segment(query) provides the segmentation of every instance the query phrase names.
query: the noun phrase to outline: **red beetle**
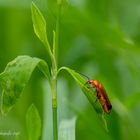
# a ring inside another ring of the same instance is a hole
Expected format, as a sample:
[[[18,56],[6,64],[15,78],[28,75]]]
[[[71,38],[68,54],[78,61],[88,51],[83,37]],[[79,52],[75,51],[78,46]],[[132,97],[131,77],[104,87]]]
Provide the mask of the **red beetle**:
[[[97,97],[100,103],[101,104],[104,111],[104,112],[109,113],[110,113],[110,112],[112,108],[112,106],[110,102],[106,92],[102,84],[97,80],[89,80],[85,83],[88,84],[92,85],[92,87],[96,89],[96,91]]]

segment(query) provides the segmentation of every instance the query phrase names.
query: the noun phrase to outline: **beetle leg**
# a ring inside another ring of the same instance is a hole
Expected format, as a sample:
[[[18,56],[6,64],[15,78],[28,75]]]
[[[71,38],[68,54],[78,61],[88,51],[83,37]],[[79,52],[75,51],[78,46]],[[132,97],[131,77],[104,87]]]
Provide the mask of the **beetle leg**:
[[[97,103],[98,99],[99,98],[96,98],[95,103]]]
[[[87,82],[83,85],[85,86],[89,89],[91,89],[92,88],[88,82]]]

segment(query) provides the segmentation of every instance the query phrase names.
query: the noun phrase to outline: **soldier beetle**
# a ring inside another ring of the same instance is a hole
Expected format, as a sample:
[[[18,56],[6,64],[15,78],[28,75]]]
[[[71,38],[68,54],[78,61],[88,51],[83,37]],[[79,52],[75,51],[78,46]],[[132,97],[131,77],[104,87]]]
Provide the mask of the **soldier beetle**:
[[[92,88],[95,88],[96,92],[97,99],[98,99],[105,113],[109,114],[112,108],[111,102],[110,101],[108,97],[105,89],[101,83],[97,80],[93,80],[89,79],[90,78],[85,75],[81,73],[78,74],[80,74],[88,79],[88,80],[85,84],[85,85],[88,84],[92,86]]]
[[[112,108],[112,106],[110,102],[106,92],[102,84],[97,80],[89,80],[84,84],[88,84],[92,85],[92,87],[96,89],[96,94],[99,101],[102,106],[103,109],[105,113],[109,114]]]

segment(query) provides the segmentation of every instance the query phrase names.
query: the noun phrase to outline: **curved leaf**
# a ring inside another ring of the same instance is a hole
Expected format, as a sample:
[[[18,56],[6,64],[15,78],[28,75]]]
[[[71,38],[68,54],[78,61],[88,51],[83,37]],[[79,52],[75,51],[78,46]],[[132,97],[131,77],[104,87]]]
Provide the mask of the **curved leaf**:
[[[41,134],[41,121],[38,110],[37,109],[35,106],[35,105],[32,104],[29,108],[26,114],[26,123],[28,135],[28,140],[38,140]]]
[[[50,83],[50,75],[47,63],[45,61],[38,58],[31,57],[27,56],[19,56],[12,61],[8,63],[3,73],[0,74],[0,81],[3,89],[2,98],[2,113],[4,114],[8,113],[8,112],[16,102],[20,96],[22,91],[26,85],[34,69],[35,69],[37,65],[39,68],[44,74],[47,78]]]
[[[58,72],[58,73],[62,70],[66,70],[70,75],[71,73],[71,75],[75,80],[80,87],[81,89],[84,93],[88,99],[90,103],[91,103],[95,110],[98,114],[102,114],[103,110],[102,112],[102,108],[100,104],[101,103],[95,102],[97,98],[95,93],[95,89],[91,88],[90,89],[84,84],[88,81],[84,79],[83,76],[80,76],[82,75],[73,70],[67,67],[61,67]]]
[[[47,38],[46,27],[46,22],[42,14],[38,8],[33,1],[31,6],[32,18],[34,31],[36,35],[42,42],[46,47],[49,52],[50,54],[51,52],[51,51],[49,43]]]

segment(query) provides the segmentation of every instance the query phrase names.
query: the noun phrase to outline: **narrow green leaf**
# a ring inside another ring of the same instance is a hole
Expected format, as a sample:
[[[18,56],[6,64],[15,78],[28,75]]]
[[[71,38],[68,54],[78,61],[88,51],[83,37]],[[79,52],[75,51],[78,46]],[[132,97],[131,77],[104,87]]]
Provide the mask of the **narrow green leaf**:
[[[91,89],[87,88],[88,87],[84,84],[87,82],[83,77],[83,76],[80,75],[80,74],[73,70],[67,67],[61,67],[58,72],[58,73],[62,70],[66,70],[70,75],[71,73],[71,75],[75,80],[80,87],[81,89],[84,93],[88,99],[90,103],[91,103],[95,110],[98,114],[102,114],[103,110],[102,112],[102,108],[100,104],[101,103],[95,102],[97,98],[95,93],[95,89],[89,88]]]
[[[58,137],[59,135],[59,140],[75,140],[75,135],[76,123],[76,119],[74,116],[74,118],[66,120],[62,120],[59,126],[59,132]]]
[[[56,55],[56,33],[57,32],[53,31],[53,53],[55,57]]]
[[[46,22],[42,14],[38,8],[35,4],[33,1],[31,6],[32,18],[34,31],[37,36],[42,42],[46,47],[49,53],[51,53],[51,51],[49,43],[47,38],[46,27]]]
[[[34,69],[35,69],[37,65],[39,68],[45,75],[48,79],[49,83],[50,81],[50,75],[47,63],[45,61],[38,58],[34,58],[27,56],[19,56],[12,61],[8,63],[3,73],[0,74],[0,82],[2,86],[3,90],[2,97],[2,113],[4,114],[8,113],[8,112],[17,101],[18,100],[20,96],[22,91],[26,85]]]
[[[28,136],[28,140],[39,140],[39,138],[41,134],[41,121],[38,110],[37,109],[34,105],[31,105],[28,110],[26,116],[26,121]]]

